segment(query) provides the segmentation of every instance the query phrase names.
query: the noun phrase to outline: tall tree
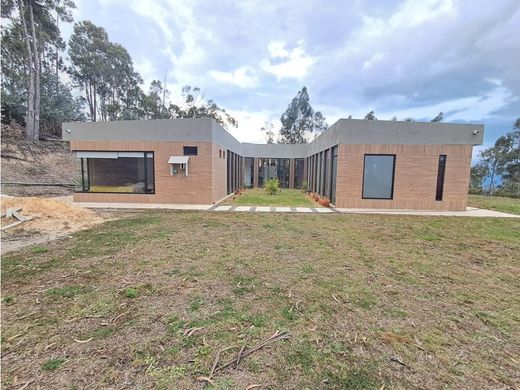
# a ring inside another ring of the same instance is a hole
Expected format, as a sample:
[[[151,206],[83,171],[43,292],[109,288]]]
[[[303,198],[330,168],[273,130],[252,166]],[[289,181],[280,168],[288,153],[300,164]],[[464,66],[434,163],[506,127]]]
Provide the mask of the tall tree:
[[[432,119],[431,122],[442,122],[444,118],[443,117],[443,112],[439,112],[439,114]]]
[[[287,109],[281,117],[282,126],[280,130],[280,134],[279,143],[287,143],[291,144],[307,142],[307,136],[312,133],[317,133],[325,130],[328,126],[324,117],[320,111],[315,112],[310,103],[307,87],[303,87],[292,100]]]
[[[267,144],[273,144],[274,142],[274,135],[275,137],[274,129],[274,125],[269,121],[265,121],[263,126],[262,126],[260,130],[262,133],[265,139]]]
[[[143,105],[145,119],[166,119],[170,117],[170,114],[165,107],[163,102],[170,94],[168,90],[164,87],[162,85],[161,81],[157,80],[153,80],[150,86],[149,93],[144,96]]]
[[[25,81],[25,87],[18,91],[26,97],[25,112],[26,138],[35,141],[39,139],[40,121],[41,92],[42,76],[45,64],[49,62],[49,58],[54,46],[53,58],[59,57],[59,52],[62,47],[62,41],[58,27],[58,20],[71,21],[71,9],[75,7],[71,0],[5,0],[2,4],[2,17],[10,21],[2,38],[2,57],[7,53],[7,58],[2,58],[2,66],[6,65],[7,71],[5,75],[11,79],[6,82],[2,81],[2,95],[6,97],[12,97],[12,89],[9,93],[6,89],[18,86],[20,80]],[[16,71],[16,64],[22,65]],[[8,45],[4,52],[4,45]]]
[[[489,173],[488,165],[481,161],[475,165],[471,167],[470,180],[470,188],[474,191],[481,194],[484,190],[484,182]]]
[[[502,195],[520,197],[520,120],[517,119],[513,127],[512,131],[500,137],[495,141],[494,145],[480,152],[480,161],[477,166],[480,171],[486,173],[485,179],[488,183],[486,192],[489,196],[498,190]],[[500,177],[500,183],[496,183]]]
[[[377,120],[377,117],[376,119],[374,111],[371,111],[365,115],[364,120]]]
[[[71,64],[69,72],[77,87],[83,91],[83,97],[87,104],[91,121],[104,120],[115,120],[128,115],[135,103],[135,99],[142,95],[135,89],[143,82],[138,73],[134,71],[132,60],[128,52],[122,45],[110,42],[108,36],[104,28],[95,25],[89,21],[84,21],[75,24],[69,43],[69,53]]]
[[[220,107],[211,99],[206,100],[199,87],[183,86],[180,98],[181,101],[177,104],[170,104],[168,111],[171,118],[213,118],[218,123],[225,128],[229,126],[237,127],[238,123],[236,119],[231,116],[226,110]]]

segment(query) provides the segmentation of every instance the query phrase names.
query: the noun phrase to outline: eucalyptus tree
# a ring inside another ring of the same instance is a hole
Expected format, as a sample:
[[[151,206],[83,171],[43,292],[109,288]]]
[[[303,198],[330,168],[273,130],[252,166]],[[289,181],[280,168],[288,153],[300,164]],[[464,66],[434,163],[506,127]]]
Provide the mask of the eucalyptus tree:
[[[218,123],[226,129],[228,126],[237,127],[239,122],[233,117],[223,108],[219,106],[211,99],[206,99],[199,87],[183,86],[179,101],[177,104],[170,104],[168,111],[171,118],[213,118]]]
[[[10,104],[15,113],[24,110],[25,116],[26,138],[34,141],[39,140],[41,103],[42,75],[50,70],[51,64],[56,71],[54,80],[56,92],[58,88],[60,66],[62,62],[60,53],[64,47],[59,28],[59,21],[72,21],[71,11],[75,6],[72,0],[3,0],[2,5],[1,16],[8,21],[7,26],[2,33],[2,98],[7,100],[3,106],[3,112],[9,109]]]
[[[279,143],[286,143],[291,144],[307,142],[306,136],[311,133],[318,133],[324,130],[328,127],[324,115],[319,111],[315,111],[311,106],[307,88],[304,86],[291,101],[286,110],[280,118],[282,125],[280,131]]]
[[[82,92],[83,99],[87,102],[89,116],[92,121],[103,120],[115,120],[127,115],[135,115],[131,108],[135,106],[135,99],[141,96],[137,88],[142,82],[141,77],[134,69],[132,60],[128,52],[122,45],[110,42],[108,35],[105,29],[96,25],[89,21],[82,21],[74,25],[73,32],[69,41],[69,47],[68,51],[71,62],[69,73],[75,84]]]

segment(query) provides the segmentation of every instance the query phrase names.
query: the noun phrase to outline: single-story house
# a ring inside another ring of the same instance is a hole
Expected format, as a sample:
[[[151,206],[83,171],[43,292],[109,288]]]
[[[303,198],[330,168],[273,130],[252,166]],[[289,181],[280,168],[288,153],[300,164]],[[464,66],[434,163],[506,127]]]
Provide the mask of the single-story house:
[[[268,178],[278,177],[282,188],[300,188],[305,182],[310,190],[328,198],[338,208],[376,208],[430,210],[464,210],[466,206],[473,146],[482,144],[484,127],[476,124],[429,123],[397,121],[341,119],[308,144],[261,144],[241,143],[211,118],[194,119],[146,120],[82,123],[63,123],[63,139],[70,142],[70,147],[78,159],[81,179],[73,200],[80,202],[115,202],[193,204],[213,204],[240,188],[261,187]]]

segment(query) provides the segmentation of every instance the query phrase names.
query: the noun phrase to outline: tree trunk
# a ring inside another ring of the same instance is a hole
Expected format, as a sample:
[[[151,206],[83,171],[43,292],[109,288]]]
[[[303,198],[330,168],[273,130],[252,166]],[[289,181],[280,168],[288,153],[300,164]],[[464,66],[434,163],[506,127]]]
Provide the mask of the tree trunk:
[[[41,71],[41,60],[39,55],[38,44],[35,27],[33,13],[33,8],[31,3],[29,3],[29,11],[31,27],[33,55],[34,59],[34,70],[35,74],[34,93],[33,97],[34,99],[34,124],[33,141],[39,141],[40,110],[40,97],[41,91],[40,87]]]
[[[23,0],[18,0],[18,5],[26,46],[27,57],[28,77],[27,103],[26,116],[26,127],[25,131],[27,140],[34,140],[34,127],[35,123],[34,118],[35,113],[34,108],[35,75],[35,71],[33,61],[34,59],[27,27],[26,18],[23,2]]]

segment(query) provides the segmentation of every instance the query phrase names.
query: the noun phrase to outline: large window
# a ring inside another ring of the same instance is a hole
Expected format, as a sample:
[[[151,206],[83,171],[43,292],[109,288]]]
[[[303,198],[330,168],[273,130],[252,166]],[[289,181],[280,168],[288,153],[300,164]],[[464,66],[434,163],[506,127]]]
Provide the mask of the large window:
[[[304,164],[305,160],[303,159],[295,159],[294,178],[294,188],[299,189],[301,189],[303,183],[304,175]]]
[[[81,182],[80,187],[76,189],[81,192],[120,193],[154,193],[154,156],[152,152],[77,152],[77,156],[80,160],[81,174]]]
[[[366,154],[364,161],[363,188],[363,199],[393,199],[394,174],[395,170],[395,155],[370,155]]]
[[[258,161],[259,166],[258,173],[259,178],[258,183],[259,188],[264,186],[264,182],[272,178],[278,178],[280,182],[280,188],[289,188],[290,166],[290,159],[264,158],[259,158]]]
[[[254,184],[254,158],[248,157],[246,157],[245,160],[244,182],[244,186],[247,188],[253,188]]]
[[[227,190],[228,194],[236,191],[243,187],[243,179],[242,164],[243,160],[241,156],[240,156],[235,153],[228,150],[227,155]]]

